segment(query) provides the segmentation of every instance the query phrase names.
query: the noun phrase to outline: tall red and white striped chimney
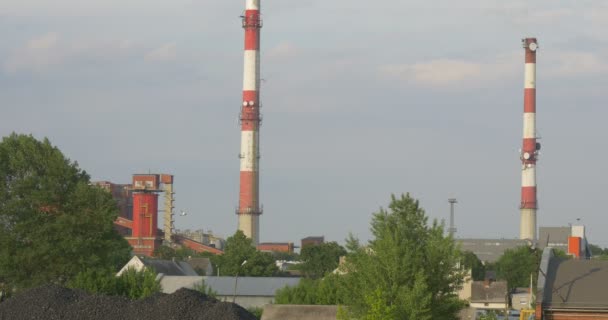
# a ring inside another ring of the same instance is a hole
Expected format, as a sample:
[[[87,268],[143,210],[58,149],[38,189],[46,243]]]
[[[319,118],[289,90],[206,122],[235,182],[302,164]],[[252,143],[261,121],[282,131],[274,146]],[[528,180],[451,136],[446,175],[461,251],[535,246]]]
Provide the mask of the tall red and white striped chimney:
[[[536,128],[536,52],[538,48],[537,38],[524,38],[522,42],[525,52],[525,71],[524,94],[523,143],[521,152],[522,170],[521,208],[520,235],[520,239],[536,240],[536,228],[537,218],[536,213],[538,208],[537,197],[536,174],[536,163],[538,159],[538,152],[540,149],[540,145],[537,141]]]
[[[259,203],[259,130],[261,121],[260,112],[260,97],[259,93],[260,85],[260,31],[262,24],[260,9],[260,0],[246,0],[246,9],[242,19],[242,25],[245,31],[244,71],[242,109],[240,116],[241,130],[240,178],[239,206],[237,210],[238,220],[238,228],[248,237],[252,239],[254,245],[259,244],[259,217],[262,213],[262,209]]]

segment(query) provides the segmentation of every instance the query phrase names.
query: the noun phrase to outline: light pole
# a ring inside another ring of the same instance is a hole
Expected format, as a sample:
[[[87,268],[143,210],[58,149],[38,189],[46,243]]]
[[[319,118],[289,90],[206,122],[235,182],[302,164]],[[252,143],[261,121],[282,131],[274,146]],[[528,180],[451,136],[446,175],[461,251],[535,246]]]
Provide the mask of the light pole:
[[[231,302],[235,303],[236,295],[237,291],[237,287],[238,277],[241,267],[245,265],[247,262],[247,260],[244,260],[237,270],[237,272],[235,278],[234,292],[233,297],[233,301]]]

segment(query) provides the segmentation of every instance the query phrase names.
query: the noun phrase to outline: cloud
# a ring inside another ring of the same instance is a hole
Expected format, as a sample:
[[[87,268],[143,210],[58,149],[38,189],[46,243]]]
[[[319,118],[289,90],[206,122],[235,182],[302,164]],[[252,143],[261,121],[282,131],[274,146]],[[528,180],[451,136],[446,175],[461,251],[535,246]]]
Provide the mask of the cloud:
[[[28,43],[26,47],[31,50],[42,50],[49,49],[53,47],[57,44],[58,40],[58,36],[57,33],[52,32],[36,38],[30,40]]]
[[[506,54],[498,57],[492,62],[477,62],[468,60],[445,58],[418,62],[411,64],[396,64],[384,65],[379,67],[379,72],[382,77],[390,78],[413,83],[420,86],[445,88],[452,87],[469,87],[481,84],[483,82],[491,81],[501,79],[515,74],[517,70],[513,66],[517,65],[515,54]]]
[[[177,56],[176,43],[167,43],[145,54],[144,60],[150,62],[161,61],[159,62],[166,61],[170,61],[174,60]]]
[[[265,55],[269,58],[276,58],[278,59],[291,58],[297,55],[299,50],[296,46],[291,43],[285,42],[283,42],[268,50],[268,53]]]
[[[4,69],[9,72],[15,72],[24,68],[39,70],[43,69],[61,62],[62,58],[61,54],[58,54],[57,49],[59,41],[59,37],[57,33],[51,32],[29,40],[24,47],[17,49],[13,53],[3,64]]]
[[[548,64],[549,68],[548,73],[555,76],[572,76],[593,75],[608,72],[608,62],[606,59],[595,53],[587,52],[563,52],[556,55],[557,56],[550,57]]]
[[[104,41],[96,39],[92,40],[69,40],[63,39],[57,32],[51,32],[33,38],[29,40],[22,46],[12,51],[4,61],[0,61],[3,70],[8,73],[25,72],[32,72],[37,73],[44,72],[52,68],[56,68],[75,63],[84,61],[91,62],[102,62],[113,61],[131,56],[135,51],[140,50],[130,40],[120,40]]]

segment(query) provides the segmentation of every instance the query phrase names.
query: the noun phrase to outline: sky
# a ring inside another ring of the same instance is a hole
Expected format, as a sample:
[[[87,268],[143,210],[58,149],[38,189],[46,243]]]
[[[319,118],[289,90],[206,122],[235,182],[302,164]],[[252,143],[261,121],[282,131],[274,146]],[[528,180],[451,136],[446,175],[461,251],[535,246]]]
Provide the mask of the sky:
[[[539,43],[537,70],[537,128],[542,148],[537,173],[540,226],[566,226],[570,223],[586,224],[589,242],[608,248],[604,197],[608,187],[608,127],[605,122],[608,117],[608,3],[604,1],[522,0],[388,0],[378,1],[314,0],[304,1],[262,0],[262,106],[260,195],[263,206],[260,241],[298,243],[302,237],[324,235],[327,241],[343,242],[350,232],[364,241],[372,237],[369,227],[372,213],[389,204],[391,194],[409,193],[419,200],[431,219],[449,220],[448,198],[457,197],[456,214],[457,238],[518,238],[521,167],[519,156],[522,134],[524,52],[520,39],[537,36]],[[0,10],[0,136],[16,132],[47,138],[95,179],[128,184],[133,173],[162,173],[175,174],[176,212],[187,211],[187,216],[176,216],[176,228],[210,230],[222,236],[231,236],[237,227],[240,132],[238,119],[241,103],[243,63],[243,34],[240,19],[246,1],[204,0],[2,0]]]

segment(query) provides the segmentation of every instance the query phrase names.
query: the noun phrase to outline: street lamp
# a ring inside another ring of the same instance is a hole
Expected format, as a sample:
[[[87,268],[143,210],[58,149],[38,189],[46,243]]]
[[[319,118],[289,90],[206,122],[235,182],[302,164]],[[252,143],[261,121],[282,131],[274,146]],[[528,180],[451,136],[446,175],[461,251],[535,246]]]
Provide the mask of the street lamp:
[[[244,260],[237,270],[237,272],[235,278],[234,292],[233,297],[233,301],[231,302],[235,303],[237,289],[238,275],[242,266],[244,266],[247,262],[247,260]]]

